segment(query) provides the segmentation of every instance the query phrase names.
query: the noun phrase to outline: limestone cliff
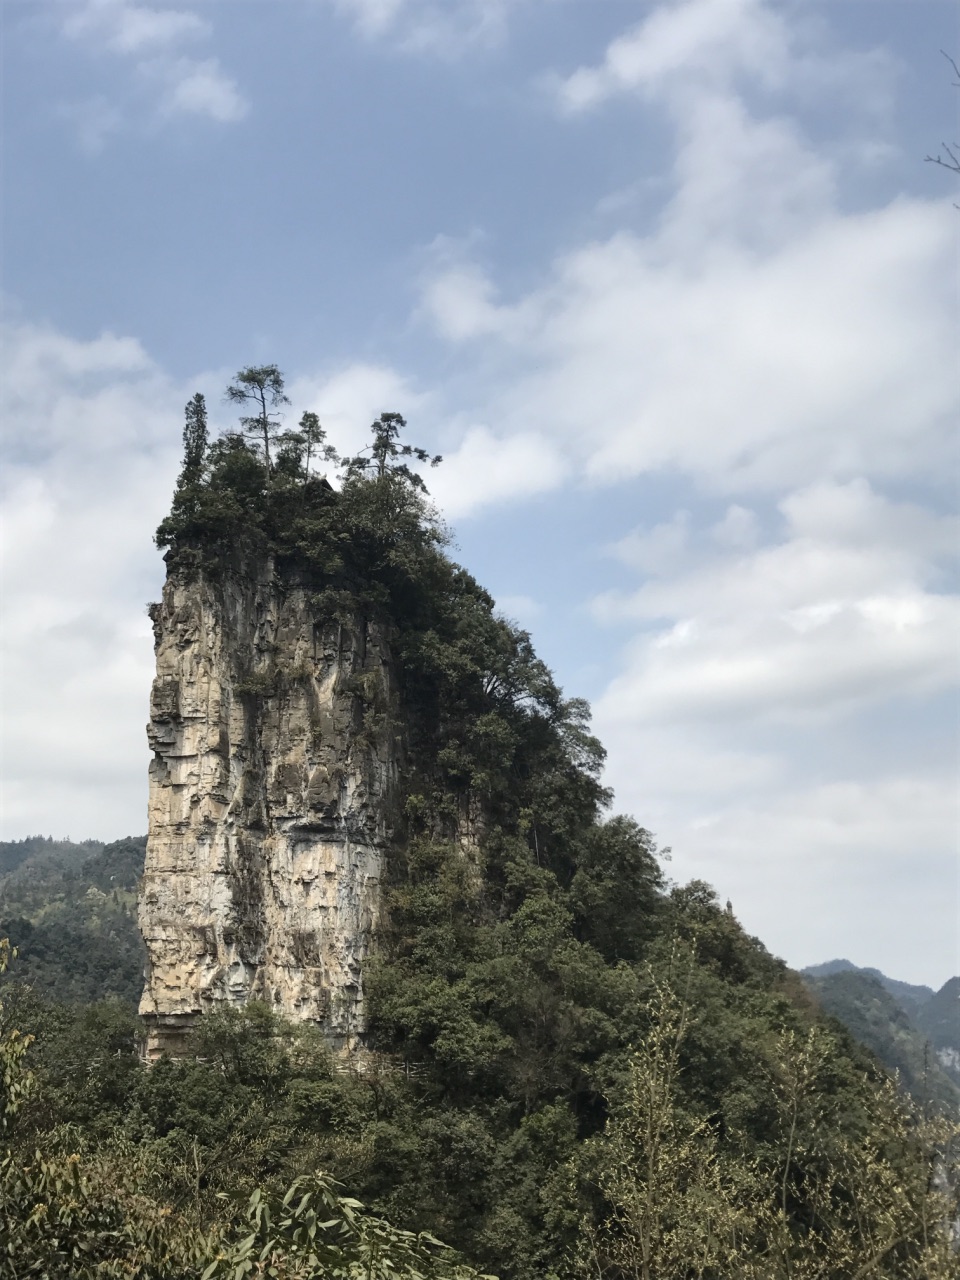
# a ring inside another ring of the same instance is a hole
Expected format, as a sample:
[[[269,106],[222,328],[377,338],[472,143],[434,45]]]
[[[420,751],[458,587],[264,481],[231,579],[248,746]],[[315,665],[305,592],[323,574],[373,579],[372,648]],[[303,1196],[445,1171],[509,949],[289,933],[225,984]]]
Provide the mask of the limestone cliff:
[[[212,575],[173,562],[160,604],[152,606],[157,664],[148,730],[151,750],[148,841],[139,920],[149,958],[141,1010],[149,1026],[148,1057],[173,1048],[198,1015],[222,1003],[237,1005],[258,997],[291,1019],[317,1021],[335,1047],[353,1047],[364,1026],[362,964],[377,924],[387,805],[398,764],[390,714],[394,698],[393,670],[385,638],[377,627],[356,616],[346,623],[318,615],[308,591],[267,557]]]

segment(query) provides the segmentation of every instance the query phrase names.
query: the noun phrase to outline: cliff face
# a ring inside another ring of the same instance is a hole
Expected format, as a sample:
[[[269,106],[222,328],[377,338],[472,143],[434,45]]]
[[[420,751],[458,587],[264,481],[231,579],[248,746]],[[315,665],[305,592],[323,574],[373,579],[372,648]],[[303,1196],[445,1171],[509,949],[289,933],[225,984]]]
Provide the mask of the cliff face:
[[[238,1005],[257,997],[292,1019],[317,1021],[334,1047],[353,1047],[364,1026],[362,965],[378,921],[380,875],[386,836],[386,803],[398,767],[389,711],[394,701],[392,665],[383,634],[361,619],[318,622],[307,592],[266,560],[214,579],[172,567],[160,604],[152,606],[157,664],[147,736],[155,756],[150,768],[149,831],[139,919],[149,959],[141,1008],[149,1026],[148,1057],[172,1049],[199,1014],[221,1003]]]

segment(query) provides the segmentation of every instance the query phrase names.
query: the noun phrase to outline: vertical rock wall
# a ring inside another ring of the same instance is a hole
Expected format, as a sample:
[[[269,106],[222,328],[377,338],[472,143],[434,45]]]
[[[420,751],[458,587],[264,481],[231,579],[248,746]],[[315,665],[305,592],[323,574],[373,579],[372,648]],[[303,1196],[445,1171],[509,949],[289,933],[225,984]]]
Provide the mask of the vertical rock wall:
[[[318,1021],[333,1046],[351,1048],[364,1028],[362,965],[377,924],[386,803],[397,767],[390,713],[393,702],[392,670],[382,634],[358,617],[348,625],[316,618],[307,592],[295,582],[283,580],[269,559],[217,579],[172,568],[160,604],[152,607],[157,664],[148,734],[154,757],[150,770],[149,836],[138,918],[149,958],[141,1010],[149,1026],[147,1057],[173,1050],[197,1016],[221,1003],[238,1005],[257,997],[292,1019]]]

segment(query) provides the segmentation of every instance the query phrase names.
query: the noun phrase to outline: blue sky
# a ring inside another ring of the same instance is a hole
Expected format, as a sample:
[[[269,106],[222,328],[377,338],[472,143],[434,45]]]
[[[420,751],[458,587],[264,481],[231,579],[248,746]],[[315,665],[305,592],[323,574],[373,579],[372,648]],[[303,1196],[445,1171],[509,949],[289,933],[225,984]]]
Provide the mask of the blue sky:
[[[3,6],[5,439],[4,833],[115,837],[144,829],[147,751],[143,731],[152,657],[144,603],[159,596],[163,565],[150,542],[178,469],[183,401],[199,388],[224,426],[223,386],[242,364],[275,361],[286,371],[296,412],[315,408],[339,445],[353,447],[381,409],[404,411],[413,437],[447,459],[429,478],[463,561],[530,632],[569,693],[591,698],[618,802],[672,847],[671,875],[709,879],[750,929],[796,966],[838,955],[936,986],[957,970],[957,454],[957,182],[923,157],[957,135],[957,90],[940,51],[960,49],[951,3],[739,0],[292,0],[164,5],[120,0],[7,0]]]

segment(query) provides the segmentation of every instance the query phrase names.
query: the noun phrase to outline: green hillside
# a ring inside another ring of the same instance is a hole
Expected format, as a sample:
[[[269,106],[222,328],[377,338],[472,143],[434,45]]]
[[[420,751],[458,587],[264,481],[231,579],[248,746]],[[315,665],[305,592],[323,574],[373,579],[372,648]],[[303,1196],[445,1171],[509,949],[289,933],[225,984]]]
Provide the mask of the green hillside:
[[[936,1048],[960,1048],[960,977],[954,977],[949,980],[923,1007],[917,1019],[918,1024]]]
[[[933,1099],[960,1112],[960,1088],[941,1067],[935,1054],[930,1051],[927,1032],[913,1020],[884,983],[867,970],[850,969],[833,972],[823,977],[809,977],[809,969],[805,974],[808,985],[825,1011],[837,1019],[892,1072],[898,1073],[904,1087],[919,1099]]]
[[[888,991],[903,1010],[915,1021],[919,1011],[934,995],[933,989],[925,985],[911,984],[891,978],[874,967],[860,967],[845,959],[839,959],[807,967],[801,971],[805,977],[818,979],[844,972],[854,972],[863,973],[875,979]]]
[[[20,840],[0,842],[0,876],[5,876],[21,867],[34,876],[42,868],[51,869],[77,865],[104,846],[101,841],[89,840],[76,843],[68,839],[58,840],[44,836],[32,836]]]
[[[135,1008],[141,993],[144,953],[136,922],[136,892],[145,853],[145,837],[128,838],[106,845],[91,840],[78,845],[34,839],[3,844],[0,851],[10,870],[0,877],[0,936],[8,937],[19,953],[14,977],[50,998],[67,1003],[87,1003],[114,997]]]

